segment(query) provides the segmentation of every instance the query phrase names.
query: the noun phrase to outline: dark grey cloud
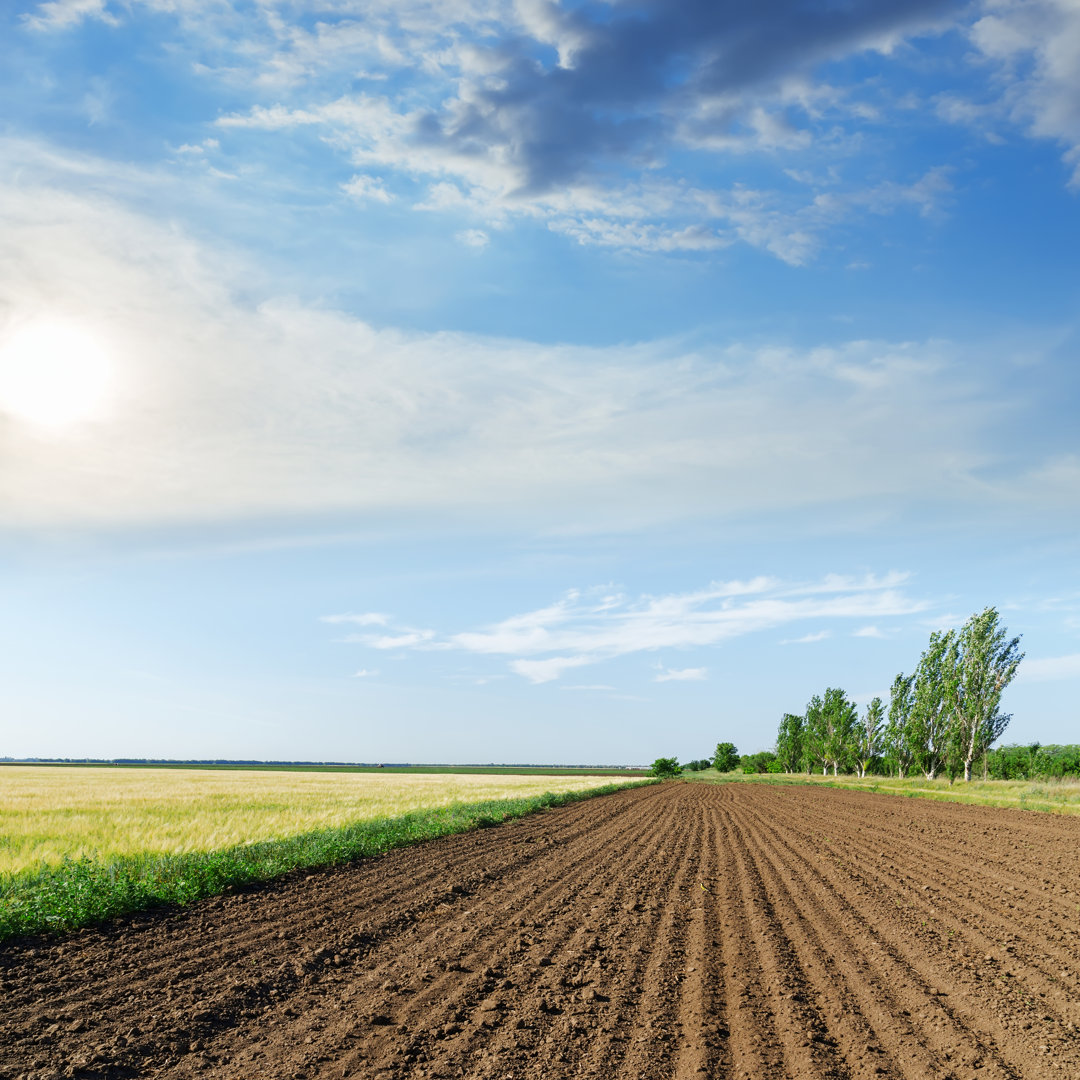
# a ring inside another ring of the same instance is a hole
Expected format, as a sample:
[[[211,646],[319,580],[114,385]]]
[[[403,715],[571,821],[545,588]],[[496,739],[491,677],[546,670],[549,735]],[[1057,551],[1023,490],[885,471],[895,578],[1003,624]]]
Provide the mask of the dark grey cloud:
[[[538,0],[521,6],[525,31],[488,49],[498,80],[478,78],[448,107],[425,114],[414,133],[419,143],[467,158],[497,157],[519,174],[522,194],[534,195],[636,160],[642,165],[656,160],[679,135],[700,140],[729,133],[740,122],[743,107],[766,98],[785,78],[810,73],[817,64],[876,45],[888,37],[924,31],[962,6],[955,0],[632,0],[617,4],[586,4],[571,11]]]

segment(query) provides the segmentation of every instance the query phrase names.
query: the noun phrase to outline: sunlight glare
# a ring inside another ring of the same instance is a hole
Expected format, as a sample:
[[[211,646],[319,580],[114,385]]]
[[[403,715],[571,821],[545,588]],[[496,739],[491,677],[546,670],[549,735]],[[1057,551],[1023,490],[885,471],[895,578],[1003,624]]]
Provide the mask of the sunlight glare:
[[[107,353],[91,332],[75,324],[52,320],[41,320],[22,327],[0,344],[0,409],[38,427],[57,428],[92,418],[99,413],[111,381],[112,367]]]

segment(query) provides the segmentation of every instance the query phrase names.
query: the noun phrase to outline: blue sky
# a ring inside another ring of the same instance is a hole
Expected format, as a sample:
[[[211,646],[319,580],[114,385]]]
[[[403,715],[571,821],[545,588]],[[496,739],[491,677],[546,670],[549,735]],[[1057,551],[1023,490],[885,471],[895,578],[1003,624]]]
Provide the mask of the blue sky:
[[[995,604],[1028,653],[1008,698],[1011,740],[1080,740],[1080,436],[1080,10],[1074,0],[800,0],[753,4],[435,0],[19,0],[0,11],[0,362],[1,754],[625,763],[706,754],[722,738],[750,751],[770,745],[778,719],[830,684],[865,702],[915,663],[929,633]]]

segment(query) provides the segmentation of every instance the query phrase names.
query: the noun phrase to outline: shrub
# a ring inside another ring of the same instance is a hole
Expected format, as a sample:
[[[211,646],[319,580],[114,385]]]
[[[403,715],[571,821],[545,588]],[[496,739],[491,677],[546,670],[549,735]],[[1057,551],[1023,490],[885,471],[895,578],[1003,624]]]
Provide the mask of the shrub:
[[[679,776],[682,772],[682,768],[678,762],[677,757],[662,758],[655,759],[650,769],[649,775],[661,778],[669,778]]]
[[[747,774],[773,772],[778,772],[782,770],[776,754],[771,751],[762,751],[752,755],[743,755],[740,760],[740,766],[743,773]],[[771,767],[776,764],[776,768]]]
[[[731,772],[739,766],[740,759],[735,745],[730,742],[722,742],[717,744],[713,759],[713,765],[720,772]]]

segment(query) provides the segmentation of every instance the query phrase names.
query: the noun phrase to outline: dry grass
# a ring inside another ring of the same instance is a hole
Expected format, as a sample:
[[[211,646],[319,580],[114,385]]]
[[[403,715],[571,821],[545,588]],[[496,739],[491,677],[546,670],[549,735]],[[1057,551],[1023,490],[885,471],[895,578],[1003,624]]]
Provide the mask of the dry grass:
[[[448,805],[590,789],[612,783],[611,776],[576,776],[344,773],[81,768],[77,767],[7,766],[0,770],[0,875],[85,855],[101,860],[124,854],[209,852],[255,841],[277,839],[366,820],[397,817],[412,810],[444,807]]]

